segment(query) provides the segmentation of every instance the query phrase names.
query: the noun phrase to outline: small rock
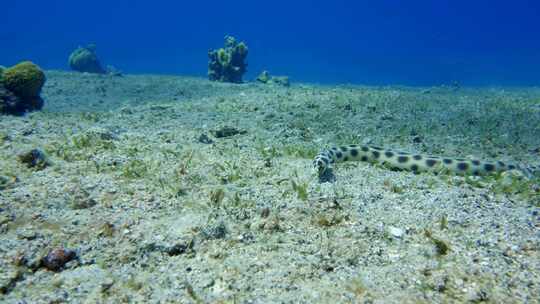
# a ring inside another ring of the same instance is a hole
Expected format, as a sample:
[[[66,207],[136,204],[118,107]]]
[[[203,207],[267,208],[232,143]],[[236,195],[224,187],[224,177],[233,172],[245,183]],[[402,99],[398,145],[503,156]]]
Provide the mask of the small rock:
[[[38,149],[33,149],[29,151],[24,153],[23,153],[18,156],[20,162],[26,164],[28,168],[34,168],[39,169],[37,170],[43,169],[49,165],[50,165],[45,153],[42,150]]]
[[[99,236],[109,237],[113,236],[114,233],[116,229],[114,225],[113,224],[109,222],[105,222],[101,227],[99,230],[98,235]]]
[[[239,134],[244,134],[248,132],[240,130],[239,130],[233,127],[224,127],[220,129],[213,131],[215,137],[218,138],[228,137],[233,136]]]
[[[204,133],[199,136],[198,141],[201,143],[208,144],[212,144],[213,142],[213,140],[208,137],[205,133]]]
[[[186,242],[180,242],[176,243],[171,246],[167,247],[165,247],[163,251],[167,253],[170,256],[175,256],[187,253],[193,250],[194,243],[193,240],[190,240]]]
[[[25,228],[21,228],[17,230],[17,237],[18,239],[31,240],[38,238],[38,233],[31,229]]]
[[[221,239],[225,238],[228,232],[225,224],[223,221],[219,221],[214,223],[210,224],[202,229],[201,231],[201,235],[204,239],[208,240],[213,239]]]
[[[405,233],[405,230],[392,226],[391,225],[388,229],[388,233],[393,236],[397,238],[402,238]]]
[[[266,207],[262,209],[261,213],[261,217],[263,218],[267,218],[270,214],[270,208]]]
[[[105,278],[100,284],[100,288],[101,292],[105,292],[109,290],[114,284],[115,283],[113,279],[111,278]]]
[[[77,258],[77,255],[75,251],[67,249],[61,247],[51,250],[42,260],[42,265],[49,270],[54,271],[59,271],[69,262]]]

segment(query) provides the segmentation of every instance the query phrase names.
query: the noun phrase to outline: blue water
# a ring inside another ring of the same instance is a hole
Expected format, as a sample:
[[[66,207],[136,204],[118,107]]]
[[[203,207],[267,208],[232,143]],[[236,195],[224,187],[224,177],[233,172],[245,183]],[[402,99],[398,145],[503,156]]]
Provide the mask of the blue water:
[[[301,0],[243,1],[185,1],[95,0],[91,1],[41,0],[16,1],[0,0],[0,65],[11,65],[28,58],[46,69],[67,69],[67,59],[71,51],[79,45],[95,43],[101,60],[127,73],[173,74],[207,76],[207,49],[220,47],[226,33],[246,42],[250,49],[247,79],[252,79],[264,68],[275,74],[289,75],[294,82],[426,85],[458,83],[464,85],[540,85],[540,1],[421,0],[409,1],[388,0],[372,1],[307,1]]]

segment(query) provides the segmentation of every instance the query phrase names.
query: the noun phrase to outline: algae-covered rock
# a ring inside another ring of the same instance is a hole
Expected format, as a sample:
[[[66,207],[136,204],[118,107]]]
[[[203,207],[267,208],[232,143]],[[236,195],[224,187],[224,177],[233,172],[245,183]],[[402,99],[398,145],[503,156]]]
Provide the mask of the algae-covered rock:
[[[68,63],[71,69],[76,71],[83,72],[102,74],[106,73],[106,70],[102,66],[99,60],[95,51],[96,47],[92,44],[85,47],[79,47],[70,54]]]
[[[19,115],[29,111],[38,110],[42,108],[44,103],[40,95],[41,90],[45,82],[45,75],[39,67],[31,62],[27,61],[18,64],[10,68],[4,70],[0,79],[0,113],[5,114],[10,114]]]
[[[283,86],[289,87],[290,85],[289,77],[287,76],[270,76],[269,72],[265,70],[263,70],[256,79],[259,82],[266,84],[271,84]]]
[[[264,70],[265,71],[262,71],[256,79],[258,81],[265,84],[269,82],[271,77],[270,76],[268,71]]]
[[[0,81],[1,81],[3,73],[4,72],[6,68],[5,67],[0,65]]]
[[[50,165],[50,161],[48,159],[46,155],[42,150],[38,149],[32,149],[32,150],[24,152],[24,153],[18,155],[18,158],[20,162],[24,164],[29,168],[34,168],[38,170],[44,169],[46,167]]]
[[[225,47],[215,50],[210,50],[208,53],[209,60],[208,65],[208,76],[210,80],[215,81],[238,83],[242,83],[242,77],[247,70],[247,63],[245,62],[248,52],[248,46],[243,42],[238,43],[234,37],[230,36],[225,36]]]
[[[25,61],[5,70],[2,75],[2,81],[5,87],[16,95],[22,98],[39,96],[42,88],[45,82],[45,73],[36,65],[29,61]]]

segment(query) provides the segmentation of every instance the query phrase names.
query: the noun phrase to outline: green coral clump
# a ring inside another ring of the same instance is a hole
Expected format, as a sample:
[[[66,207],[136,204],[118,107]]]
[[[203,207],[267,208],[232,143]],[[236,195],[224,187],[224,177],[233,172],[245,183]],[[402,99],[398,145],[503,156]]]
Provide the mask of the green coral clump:
[[[0,113],[7,114],[21,115],[28,111],[37,110],[41,109],[43,105],[43,101],[39,95],[46,79],[44,72],[36,65],[29,61],[24,61],[10,68],[0,67]]]
[[[29,61],[25,61],[5,70],[2,74],[2,82],[6,88],[21,98],[39,96],[46,79],[43,71],[35,64]]]
[[[242,83],[242,77],[247,70],[247,63],[245,62],[248,52],[248,46],[243,42],[238,43],[234,37],[230,36],[225,36],[225,47],[215,50],[210,50],[208,53],[209,58],[208,69],[208,76],[210,80],[215,81],[238,83]]]

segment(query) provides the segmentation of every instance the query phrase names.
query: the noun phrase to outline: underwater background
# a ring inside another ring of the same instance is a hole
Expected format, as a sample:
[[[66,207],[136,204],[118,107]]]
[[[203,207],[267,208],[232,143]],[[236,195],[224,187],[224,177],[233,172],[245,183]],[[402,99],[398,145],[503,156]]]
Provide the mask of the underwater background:
[[[540,1],[137,1],[35,1],[0,0],[0,303],[370,303],[540,303],[540,76]]]
[[[1,1],[2,16],[0,30],[0,57],[4,65],[12,65],[22,60],[33,60],[46,69],[68,69],[66,57],[76,46],[96,43],[101,60],[128,73],[176,74],[206,77],[207,68],[207,50],[221,46],[223,35],[228,34],[246,42],[250,48],[248,73],[246,79],[253,79],[263,69],[290,76],[295,82],[430,85],[448,84],[473,85],[539,85],[540,55],[539,22],[540,2],[523,0],[507,1],[333,1],[162,1],[121,0],[115,1],[78,1],[53,0],[49,1]]]

